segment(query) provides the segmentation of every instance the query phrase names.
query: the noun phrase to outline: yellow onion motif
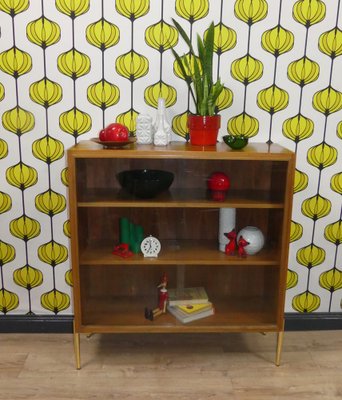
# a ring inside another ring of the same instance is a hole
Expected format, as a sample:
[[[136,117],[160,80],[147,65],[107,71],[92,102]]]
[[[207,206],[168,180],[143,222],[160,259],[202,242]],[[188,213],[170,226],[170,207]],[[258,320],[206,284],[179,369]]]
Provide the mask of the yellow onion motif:
[[[32,130],[35,125],[35,121],[34,117],[32,113],[24,109],[19,106],[14,107],[14,108],[7,111],[3,113],[2,118],[2,123],[5,129],[20,136]]]
[[[68,220],[64,222],[63,227],[63,232],[65,236],[69,238],[71,237],[70,226],[70,220]]]
[[[318,295],[314,294],[307,290],[307,291],[304,292],[297,295],[293,297],[292,304],[293,309],[294,309],[299,312],[304,313],[310,313],[318,309],[320,305],[320,298]]]
[[[177,99],[177,93],[175,89],[171,86],[167,84],[162,81],[159,81],[154,84],[147,87],[144,92],[144,98],[146,103],[152,107],[158,108],[158,98],[165,98],[165,107],[169,107],[175,104]]]
[[[290,240],[291,243],[296,241],[300,239],[302,237],[303,233],[303,226],[300,224],[294,221],[291,221]]]
[[[15,165],[7,169],[6,174],[6,178],[8,183],[13,186],[21,190],[24,190],[36,184],[38,180],[38,175],[36,169],[23,163],[24,162],[20,162]]]
[[[319,265],[323,263],[325,259],[325,250],[313,244],[312,244],[298,250],[297,253],[296,258],[298,262],[299,263],[305,267],[309,268],[310,269]]]
[[[0,101],[2,101],[4,99],[5,95],[5,90],[4,86],[0,83]]]
[[[63,245],[58,243],[52,240],[51,241],[42,245],[38,249],[38,256],[41,261],[54,267],[64,262],[68,259],[68,252],[67,248]]]
[[[0,310],[3,314],[7,314],[8,312],[13,310],[17,308],[19,304],[19,297],[14,293],[3,288],[1,289],[0,290]]]
[[[116,0],[115,4],[117,12],[123,16],[133,21],[145,15],[149,12],[150,2],[150,0]]]
[[[340,121],[337,126],[336,133],[338,138],[341,139],[342,139],[342,121]]]
[[[214,52],[220,55],[232,49],[236,46],[237,40],[237,36],[235,31],[221,23],[214,26]],[[208,28],[204,35],[206,39]]]
[[[10,230],[12,235],[16,237],[25,241],[26,242],[38,236],[41,232],[40,225],[38,221],[29,217],[23,214],[22,216],[10,222]]]
[[[341,55],[342,55],[342,31],[337,27],[335,27],[335,28],[320,35],[319,40],[319,48],[321,52],[327,55],[333,59]]]
[[[293,16],[295,20],[299,23],[303,25],[307,28],[322,21],[325,17],[326,9],[325,3],[320,0],[298,0],[293,7]]]
[[[43,282],[43,275],[41,271],[38,269],[27,265],[14,271],[13,275],[13,279],[16,284],[28,290],[30,290],[41,285]]]
[[[195,60],[196,60],[200,68],[200,72],[202,71],[201,66],[201,64],[198,57],[194,56],[189,53],[186,54],[180,57],[182,63],[187,75],[190,76],[194,75],[194,66]],[[174,72],[176,76],[184,80],[185,80],[185,78],[182,71],[179,67],[179,63],[175,60],[173,66]]]
[[[264,0],[237,0],[235,3],[234,9],[236,17],[241,20],[248,24],[249,26],[262,20],[267,16],[268,10],[268,3]]]
[[[318,63],[314,62],[307,57],[305,55],[304,57],[289,64],[288,69],[288,76],[290,80],[302,87],[315,81],[318,79],[320,70]]]
[[[339,246],[342,242],[342,221],[340,220],[339,220],[335,222],[327,225],[324,232],[324,237],[329,241],[337,246]]]
[[[119,100],[120,96],[120,92],[119,88],[115,85],[108,82],[104,79],[100,80],[100,81],[93,84],[88,87],[87,92],[87,97],[89,102],[94,105],[104,110],[109,107],[115,105]]]
[[[333,175],[330,182],[330,186],[333,191],[339,194],[342,194],[342,172],[340,172],[338,173]]]
[[[30,3],[29,0],[0,0],[0,10],[12,16],[14,16],[28,9]]]
[[[62,311],[66,309],[70,306],[70,299],[68,295],[56,289],[54,289],[50,291],[41,295],[41,303],[42,307],[57,314]]]
[[[172,128],[175,133],[181,137],[185,138],[187,140],[189,139],[188,126],[187,127],[188,115],[188,111],[183,113],[175,116],[172,121]]]
[[[293,141],[297,143],[308,138],[312,136],[314,128],[314,124],[312,120],[306,117],[299,113],[293,117],[285,120],[282,127],[282,132],[284,136]]]
[[[5,73],[17,78],[29,72],[32,68],[32,61],[31,56],[27,53],[21,50],[16,47],[12,47],[12,48],[4,52],[0,53],[0,69]]]
[[[294,193],[297,193],[306,189],[308,185],[308,175],[305,173],[297,169],[295,170],[294,189]]]
[[[54,82],[49,79],[45,77],[45,78],[30,85],[29,91],[30,97],[34,102],[46,108],[47,108],[61,101],[62,97],[62,87],[58,83]]]
[[[285,90],[280,88],[274,84],[274,85],[260,91],[257,96],[257,103],[260,108],[272,115],[277,112],[281,111],[287,107],[289,102],[289,95]]]
[[[145,40],[148,45],[153,48],[157,50],[161,53],[173,47],[177,44],[178,40],[178,32],[176,28],[172,26],[162,20],[148,27],[145,32]]]
[[[313,98],[313,107],[318,111],[322,113],[327,116],[338,111],[342,110],[342,93],[334,89],[330,85],[328,87],[320,91],[316,92]]]
[[[286,289],[290,289],[296,286],[297,286],[298,282],[298,275],[296,272],[289,269],[288,268],[287,275]]]
[[[66,270],[65,277],[65,281],[69,286],[73,287],[73,283],[72,270],[68,270],[67,272]]]
[[[4,213],[11,209],[12,205],[12,201],[11,197],[7,194],[3,192],[0,191],[0,214]]]
[[[33,142],[32,148],[32,152],[35,157],[40,160],[46,162],[44,163],[50,164],[60,159],[64,156],[64,146],[62,142],[49,136],[46,136]]]
[[[8,154],[8,147],[7,142],[1,139],[0,140],[0,159],[5,158]]]
[[[73,19],[85,13],[89,10],[90,4],[90,0],[57,0],[55,1],[57,10]]]
[[[116,60],[115,66],[118,74],[123,77],[130,80],[132,82],[144,76],[148,73],[149,67],[149,63],[147,58],[137,53],[133,50],[120,56]]]
[[[68,181],[68,169],[67,167],[65,168],[61,171],[61,179],[62,183],[66,186],[68,186],[69,182]]]
[[[227,127],[229,134],[236,135],[242,135],[250,138],[258,134],[259,128],[259,123],[257,119],[249,115],[245,112],[244,112],[236,116],[235,116],[228,121]]]
[[[307,157],[309,164],[314,166],[321,170],[330,166],[336,163],[337,159],[337,152],[336,148],[324,142],[323,142],[318,145],[311,147],[307,153]]]
[[[87,132],[91,129],[92,124],[91,117],[87,113],[83,112],[75,107],[61,114],[59,120],[59,124],[61,129],[65,132],[75,137],[76,138],[81,135]]]
[[[323,197],[319,194],[316,195],[311,197],[303,201],[301,210],[302,210],[303,215],[307,216],[315,221],[326,216],[330,213],[331,209],[331,201]]]
[[[321,287],[327,290],[331,293],[332,293],[342,288],[342,272],[336,268],[334,268],[320,274],[319,283]]]
[[[73,79],[74,80],[89,73],[90,69],[90,58],[85,54],[78,51],[78,50],[74,48],[60,55],[59,54],[57,62],[58,70],[63,74]]]
[[[36,196],[35,201],[35,205],[38,210],[43,213],[48,215],[51,217],[60,213],[65,210],[66,206],[66,201],[64,196],[56,192],[49,188],[48,190]]]
[[[175,8],[177,15],[187,20],[191,23],[200,19],[204,18],[208,14],[209,10],[209,0],[176,0]]]
[[[128,127],[130,134],[134,135],[136,128],[136,119],[138,115],[138,113],[133,109],[131,109],[126,112],[119,114],[116,119],[116,122],[124,125],[127,127]]]
[[[261,78],[263,74],[263,66],[262,62],[248,54],[243,57],[236,60],[232,63],[231,70],[231,74],[233,78],[242,83],[246,85],[257,80]]]
[[[293,48],[294,44],[294,34],[288,30],[284,29],[281,25],[278,25],[273,28],[264,32],[262,35],[262,39],[261,43],[264,50],[272,54],[277,57],[289,51]]]
[[[100,19],[100,20],[96,22],[89,25],[86,30],[86,38],[89,43],[103,51],[111,47],[116,45],[119,41],[120,37],[120,31],[118,27],[104,19]]]
[[[215,111],[218,112],[230,107],[232,105],[233,101],[233,91],[228,88],[224,87],[216,101],[216,106]]]
[[[2,266],[14,260],[16,254],[15,249],[13,246],[0,240],[0,266]]]
[[[40,18],[31,22],[27,26],[26,31],[28,39],[33,43],[43,48],[44,49],[58,42],[61,36],[60,29],[59,25],[43,16]]]

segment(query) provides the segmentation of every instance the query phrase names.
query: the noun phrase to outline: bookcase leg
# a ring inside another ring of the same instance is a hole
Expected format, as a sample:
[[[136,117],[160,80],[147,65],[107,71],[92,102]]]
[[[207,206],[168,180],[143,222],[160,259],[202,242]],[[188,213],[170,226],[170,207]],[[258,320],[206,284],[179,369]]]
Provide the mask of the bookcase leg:
[[[275,362],[276,366],[278,366],[280,365],[280,361],[282,349],[284,333],[284,331],[279,331],[277,335],[277,343],[276,354],[276,358]]]
[[[75,355],[76,367],[77,370],[81,369],[80,354],[80,334],[75,332],[75,323],[74,326],[74,331],[73,335],[74,343],[74,351]]]

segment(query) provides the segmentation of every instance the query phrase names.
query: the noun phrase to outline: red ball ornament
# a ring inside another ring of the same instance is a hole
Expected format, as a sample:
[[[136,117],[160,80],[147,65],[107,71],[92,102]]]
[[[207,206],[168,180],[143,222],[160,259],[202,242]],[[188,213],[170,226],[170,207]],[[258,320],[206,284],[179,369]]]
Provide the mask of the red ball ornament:
[[[211,198],[216,201],[224,201],[225,199],[226,193],[228,190],[230,186],[230,180],[228,176],[224,173],[222,172],[213,172],[208,179],[207,184],[209,190],[211,195]]]

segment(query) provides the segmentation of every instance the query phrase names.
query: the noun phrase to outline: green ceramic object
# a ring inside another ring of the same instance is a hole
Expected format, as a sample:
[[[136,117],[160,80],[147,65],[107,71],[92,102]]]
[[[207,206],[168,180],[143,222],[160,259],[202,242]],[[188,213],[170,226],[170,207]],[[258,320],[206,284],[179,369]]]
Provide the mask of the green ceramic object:
[[[224,141],[227,145],[233,149],[241,149],[245,147],[248,143],[248,137],[242,136],[228,135],[226,135],[222,137]]]

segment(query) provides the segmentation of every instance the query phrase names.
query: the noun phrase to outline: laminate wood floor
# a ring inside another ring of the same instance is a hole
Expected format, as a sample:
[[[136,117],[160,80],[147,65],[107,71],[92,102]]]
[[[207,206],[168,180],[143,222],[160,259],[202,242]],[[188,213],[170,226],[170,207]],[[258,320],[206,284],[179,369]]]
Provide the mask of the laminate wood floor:
[[[0,399],[12,400],[23,399],[46,400],[105,400],[109,399],[132,400],[153,399],[202,400],[267,400],[288,399],[333,400],[342,399],[342,331],[313,331],[309,332],[285,332],[281,366],[274,366],[276,334],[169,334],[94,335],[89,338],[81,334],[81,354],[82,370],[76,371],[74,364],[73,339],[72,334],[0,334]]]

